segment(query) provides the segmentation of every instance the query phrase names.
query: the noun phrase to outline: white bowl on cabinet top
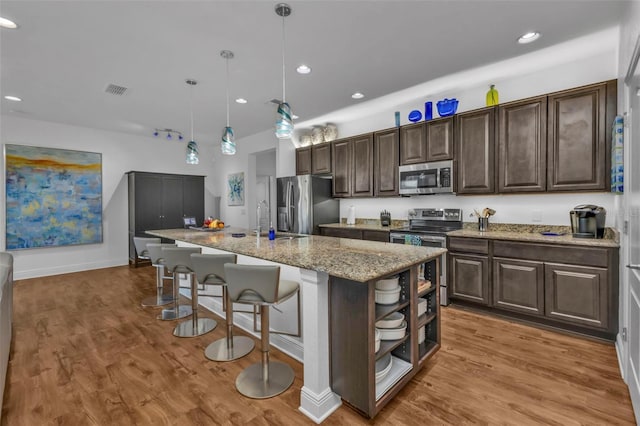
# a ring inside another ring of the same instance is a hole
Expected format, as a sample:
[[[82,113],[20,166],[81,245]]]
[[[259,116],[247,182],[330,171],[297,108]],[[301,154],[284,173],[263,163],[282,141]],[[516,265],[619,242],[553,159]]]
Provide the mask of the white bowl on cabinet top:
[[[399,285],[398,286],[399,280],[399,274],[394,276],[383,279],[377,281],[375,285],[376,290],[381,290],[388,291],[396,289]]]
[[[381,290],[375,289],[375,303],[382,304],[393,304],[398,302],[400,298],[401,287],[397,286],[395,289],[389,290]]]
[[[376,328],[385,329],[395,328],[400,327],[405,317],[402,313],[398,312],[394,312],[379,321],[376,321],[375,326]]]

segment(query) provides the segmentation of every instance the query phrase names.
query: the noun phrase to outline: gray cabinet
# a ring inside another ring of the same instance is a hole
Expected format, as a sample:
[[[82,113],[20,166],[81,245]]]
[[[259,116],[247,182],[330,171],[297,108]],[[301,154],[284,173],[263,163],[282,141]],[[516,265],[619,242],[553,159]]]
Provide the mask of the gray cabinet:
[[[452,297],[477,303],[483,305],[489,305],[489,272],[488,267],[489,263],[488,256],[452,253],[450,257],[451,262],[452,280],[452,291],[450,297]]]
[[[536,315],[544,315],[544,266],[542,262],[493,257],[493,306],[508,310]]]
[[[575,324],[606,329],[608,327],[609,285],[606,269],[562,264],[548,263],[545,266],[545,313],[548,317]]]
[[[204,219],[204,176],[164,174],[132,171],[128,173],[129,235],[129,263],[136,266],[140,263],[137,257],[133,240],[133,236],[146,236],[145,230],[181,228],[184,226],[182,218],[187,216],[196,218],[197,223],[202,223]]]
[[[547,147],[546,143],[547,99],[545,96],[502,105],[499,108],[499,125],[497,158],[498,180],[498,192],[502,193],[515,192],[541,192],[546,190],[546,169]]]
[[[398,129],[391,129],[374,133],[374,193],[375,197],[394,196],[399,196],[399,186],[398,182],[399,178],[398,164],[399,160],[399,133]]]
[[[457,175],[457,185],[456,192],[462,194],[468,194],[491,193],[495,192],[495,178],[494,171],[495,157],[494,153],[495,137],[495,123],[496,111],[495,107],[491,107],[460,114],[455,117],[455,133],[457,166],[455,167]]]

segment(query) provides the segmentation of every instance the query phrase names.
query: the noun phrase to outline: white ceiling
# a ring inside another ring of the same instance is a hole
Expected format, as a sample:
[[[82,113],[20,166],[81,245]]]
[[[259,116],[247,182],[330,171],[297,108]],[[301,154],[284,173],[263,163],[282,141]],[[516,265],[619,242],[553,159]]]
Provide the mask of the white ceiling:
[[[272,128],[275,120],[275,107],[269,100],[282,98],[282,20],[274,11],[277,1],[65,1],[1,0],[0,15],[19,23],[19,30],[0,30],[0,94],[21,96],[23,103],[1,101],[2,114],[129,133],[151,137],[154,128],[174,128],[189,137],[190,88],[184,80],[191,77],[200,83],[194,88],[195,137],[198,142],[218,142],[225,123],[225,61],[218,55],[223,48],[235,52],[230,64],[231,123],[238,139]],[[597,0],[423,1],[303,1],[290,1],[293,12],[285,21],[286,37],[287,100],[302,121],[407,88],[452,73],[513,57],[617,25],[630,1]],[[516,44],[517,36],[532,29],[543,33],[537,42],[527,45]],[[124,97],[103,92],[110,82],[130,89]],[[295,73],[295,67],[303,62],[311,66],[314,72],[305,76]],[[349,96],[356,91],[364,92],[367,98],[357,101]],[[248,99],[249,103],[241,106],[232,101],[239,96]]]

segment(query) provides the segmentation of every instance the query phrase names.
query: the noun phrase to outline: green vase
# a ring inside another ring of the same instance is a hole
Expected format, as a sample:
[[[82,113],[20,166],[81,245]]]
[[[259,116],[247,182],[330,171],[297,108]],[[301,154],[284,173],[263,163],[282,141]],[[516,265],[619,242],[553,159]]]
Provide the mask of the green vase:
[[[487,93],[486,96],[486,105],[489,106],[493,106],[498,104],[499,102],[499,97],[498,92],[495,88],[495,85],[490,85],[490,89]]]

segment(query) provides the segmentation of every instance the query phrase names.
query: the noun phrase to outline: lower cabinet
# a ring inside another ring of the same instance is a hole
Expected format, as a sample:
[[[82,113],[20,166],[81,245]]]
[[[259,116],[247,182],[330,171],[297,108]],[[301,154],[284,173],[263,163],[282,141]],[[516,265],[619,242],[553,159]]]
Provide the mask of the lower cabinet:
[[[455,254],[451,254],[452,276],[452,293],[450,297],[453,297],[478,303],[485,305],[489,305],[489,279],[488,268],[489,262],[487,256],[477,255]]]
[[[372,241],[389,242],[390,238],[389,231],[352,228],[354,229],[346,228],[320,227],[320,235],[341,238],[360,239]]]
[[[451,301],[473,305],[498,311],[502,314],[580,333],[611,340],[615,339],[618,325],[618,248],[608,248],[532,243],[454,237],[449,239],[449,273],[451,277]]]
[[[397,273],[401,296],[395,304],[376,304],[376,280],[363,283],[330,276],[330,314],[331,388],[342,397],[343,401],[367,417],[372,418],[399,392],[440,348],[440,313],[438,277],[430,277],[433,284],[430,288],[418,290],[418,264]],[[397,314],[402,314],[406,323],[406,332],[384,338],[376,351],[376,322]],[[419,311],[419,303],[423,298],[426,307]]]

